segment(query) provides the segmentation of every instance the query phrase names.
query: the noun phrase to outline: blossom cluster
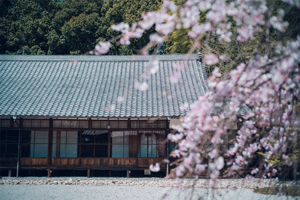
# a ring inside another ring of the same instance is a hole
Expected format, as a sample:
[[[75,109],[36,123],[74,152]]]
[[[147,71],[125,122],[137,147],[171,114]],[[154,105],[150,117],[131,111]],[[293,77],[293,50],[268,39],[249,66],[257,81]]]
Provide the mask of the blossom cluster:
[[[197,174],[204,171],[203,164],[206,158],[209,163],[208,168],[211,172],[210,178],[215,180],[225,166],[228,170],[227,176],[233,176],[238,170],[247,165],[249,160],[259,151],[264,152],[264,171],[268,177],[272,177],[280,170],[270,161],[275,158],[282,159],[282,165],[291,166],[292,162],[287,154],[291,153],[291,149],[287,146],[297,139],[297,133],[289,130],[295,125],[293,101],[299,90],[300,84],[300,75],[299,71],[300,55],[300,36],[296,41],[290,42],[285,46],[277,47],[277,57],[269,58],[257,55],[255,60],[246,64],[242,63],[238,65],[236,69],[231,71],[227,79],[219,79],[221,74],[216,67],[207,83],[211,89],[205,96],[201,96],[198,101],[191,105],[191,110],[183,120],[182,126],[173,126],[180,134],[169,135],[169,139],[178,143],[178,148],[173,156],[180,157],[184,157],[182,166],[176,169],[176,175],[183,175],[188,172],[192,174]],[[253,108],[251,112],[241,116],[242,120],[241,125],[238,131],[234,145],[226,151],[221,151],[222,138],[226,137],[228,127],[230,126],[230,120],[225,118],[239,115],[238,110],[245,105]],[[193,159],[193,162],[186,163],[186,158],[192,155],[196,155],[198,152],[202,152],[202,159]],[[213,113],[213,110],[221,106],[230,97],[227,107],[219,113]],[[213,146],[213,150],[209,152],[205,145],[208,141]],[[220,160],[222,157],[229,162],[224,165]],[[257,168],[251,173],[256,174]],[[197,169],[201,164],[202,170]],[[196,165],[194,168],[188,167]]]
[[[191,109],[183,119],[181,125],[172,126],[178,133],[168,135],[168,139],[177,143],[177,149],[171,154],[179,159],[175,172],[177,178],[188,174],[197,177],[208,169],[213,184],[220,175],[232,176],[249,163],[258,152],[262,152],[264,164],[262,168],[254,167],[250,174],[254,175],[259,172],[267,177],[273,177],[281,170],[281,166],[268,162],[274,159],[282,159],[281,165],[292,166],[291,151],[288,147],[291,142],[296,140],[298,136],[291,128],[295,125],[294,120],[295,113],[294,108],[295,97],[299,97],[300,81],[299,65],[300,61],[300,34],[296,40],[283,43],[278,42],[277,47],[270,47],[272,54],[268,53],[262,54],[254,53],[247,62],[237,64],[234,70],[230,72],[226,78],[222,78],[219,69],[215,68],[211,76],[207,81],[210,90],[191,105],[183,105],[181,109]],[[130,44],[130,38],[140,38],[144,32],[154,26],[156,32],[149,37],[152,44],[160,45],[176,29],[188,29],[189,36],[197,42],[199,37],[204,34],[216,34],[220,42],[229,42],[235,39],[241,42],[247,42],[262,30],[275,29],[284,33],[288,27],[288,23],[284,19],[285,13],[281,9],[274,15],[268,7],[266,0],[187,0],[181,7],[169,0],[164,0],[161,9],[157,11],[148,12],[142,15],[143,20],[130,26],[123,22],[117,25],[113,25],[111,29],[122,32],[120,43],[124,45]],[[143,91],[147,90],[148,86],[146,82],[149,76],[158,70],[158,61],[155,57],[147,64],[147,69],[142,76],[143,80],[135,83],[136,88]],[[228,130],[234,120],[235,123],[237,115],[239,125],[238,130],[232,146],[226,150],[222,149],[224,141],[228,136]],[[226,62],[229,58],[224,54],[218,57],[214,52],[204,55],[203,62],[208,65],[215,65],[222,61]],[[175,84],[180,81],[180,71],[186,67],[179,63],[174,66],[174,71],[170,81]],[[110,43],[100,42],[95,48],[100,55],[108,52]],[[281,0],[284,2],[296,7],[300,8],[300,0]],[[243,114],[239,112],[242,107],[250,107],[251,111]],[[200,23],[200,12],[206,12],[205,22]],[[158,171],[159,165],[151,166],[151,170]],[[143,54],[148,54],[146,46]]]

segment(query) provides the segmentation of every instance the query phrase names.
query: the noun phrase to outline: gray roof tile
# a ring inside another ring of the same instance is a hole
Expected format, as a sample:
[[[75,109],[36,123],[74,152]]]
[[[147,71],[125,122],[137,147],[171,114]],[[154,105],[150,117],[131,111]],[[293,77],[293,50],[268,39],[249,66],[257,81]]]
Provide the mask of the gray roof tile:
[[[139,91],[134,88],[135,81],[140,78],[145,69],[145,66],[151,57],[147,56],[30,56],[8,55],[0,55],[0,115],[37,116],[43,116],[92,117],[144,117],[177,116],[186,114],[179,109],[180,105],[186,102],[191,103],[198,99],[199,94],[204,94],[208,89],[205,82],[207,75],[205,69],[197,59],[198,55],[193,55],[186,60],[186,55],[168,55],[158,56],[159,64],[160,67],[158,72],[150,77],[147,81],[149,87],[147,91]],[[181,73],[182,78],[179,84],[174,84],[170,83],[169,79],[172,73],[173,65],[181,59],[187,66]],[[116,109],[112,111],[104,110],[112,104],[116,104]],[[126,97],[123,103],[118,104],[116,99],[120,96]],[[72,63],[73,60],[78,60],[77,64]],[[166,98],[170,94],[173,98]]]

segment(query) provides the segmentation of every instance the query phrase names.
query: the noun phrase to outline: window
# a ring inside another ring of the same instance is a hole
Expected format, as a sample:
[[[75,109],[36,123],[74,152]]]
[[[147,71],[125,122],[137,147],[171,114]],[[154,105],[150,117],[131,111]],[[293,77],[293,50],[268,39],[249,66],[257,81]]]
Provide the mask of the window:
[[[40,127],[40,121],[36,120],[32,120],[31,123],[32,127]]]
[[[61,121],[61,127],[64,128],[79,128],[79,121]]]
[[[157,121],[157,128],[166,128],[166,121]]]
[[[108,121],[101,121],[101,128],[103,129],[107,129],[107,127],[109,123]]]
[[[88,121],[79,121],[80,127],[81,128],[89,128],[88,125]]]
[[[128,128],[127,125],[127,121],[119,121],[119,128],[121,129],[122,128],[127,129]]]
[[[108,131],[83,131],[81,135],[81,157],[107,157],[108,155]]]
[[[78,136],[78,132],[76,131],[60,131],[60,137],[61,135],[60,142],[60,157],[77,157],[77,150],[78,144],[77,146]]]
[[[41,120],[40,123],[40,127],[49,127],[49,121],[47,120]]]
[[[130,132],[128,131],[112,131],[111,134],[111,142],[112,146],[111,151],[111,157],[116,158],[128,158],[129,156],[129,138]]]
[[[88,121],[84,121],[68,120],[54,120],[53,123],[53,127],[56,128],[88,128]]]
[[[18,137],[19,131],[1,131],[0,134],[0,157],[17,157],[18,151]]]
[[[158,157],[156,141],[156,136],[152,133],[142,133],[140,141],[140,146],[139,157],[146,158],[156,158]]]
[[[165,135],[165,131],[139,131],[140,137],[140,148],[138,156],[142,158],[155,158],[159,157],[162,158],[166,157],[166,148],[165,143],[164,141],[166,137]]]
[[[148,122],[146,121],[140,121],[139,126],[139,128],[144,129],[148,128]]]
[[[101,121],[92,121],[92,128],[101,128]]]
[[[53,149],[52,156],[55,157],[108,157],[108,131],[94,131],[86,130],[84,131],[53,131]],[[59,144],[59,146],[56,145]]]
[[[138,128],[139,128],[139,121],[131,121],[131,128],[135,129]]]
[[[49,120],[23,120],[23,127],[39,127],[48,128],[49,126]]]
[[[31,127],[31,120],[23,120],[23,127]]]
[[[166,121],[150,120],[146,121],[131,121],[131,128],[135,129],[139,128],[142,129],[152,129],[157,128],[162,129],[166,128]]]
[[[10,127],[10,120],[0,120],[0,127]]]
[[[92,128],[108,129],[107,128],[108,124],[110,124],[110,128],[113,129],[127,129],[127,121],[92,121]]]
[[[118,129],[119,128],[118,125],[118,121],[110,121],[110,128],[113,129]]]
[[[47,157],[48,145],[48,131],[22,131],[22,157]]]

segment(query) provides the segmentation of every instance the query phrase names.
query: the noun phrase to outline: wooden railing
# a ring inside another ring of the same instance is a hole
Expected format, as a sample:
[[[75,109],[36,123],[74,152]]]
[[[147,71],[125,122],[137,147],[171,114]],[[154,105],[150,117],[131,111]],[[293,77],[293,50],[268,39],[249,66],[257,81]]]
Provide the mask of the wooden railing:
[[[46,166],[47,164],[47,158],[21,158],[21,162],[20,160],[21,165],[28,166]]]
[[[79,166],[80,164],[80,158],[52,158],[52,165],[55,166]]]
[[[165,167],[165,164],[162,163],[163,158],[52,158],[51,161],[51,166],[60,167],[68,166],[69,167],[85,167],[92,166],[119,167],[125,166],[128,167],[133,167],[148,168],[150,164],[154,164],[158,162],[161,163],[161,167]],[[21,165],[24,166],[30,167],[31,166],[47,166],[47,158],[21,158]]]
[[[136,166],[137,164],[137,158],[109,158],[109,165],[112,166]]]

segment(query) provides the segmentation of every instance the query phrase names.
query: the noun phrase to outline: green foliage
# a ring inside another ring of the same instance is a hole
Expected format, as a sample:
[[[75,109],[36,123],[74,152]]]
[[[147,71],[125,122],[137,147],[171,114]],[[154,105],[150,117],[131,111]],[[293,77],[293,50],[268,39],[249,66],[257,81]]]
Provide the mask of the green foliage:
[[[111,30],[110,25],[124,22],[131,24],[141,20],[141,14],[145,12],[159,9],[163,0],[148,0],[144,1],[134,0],[65,0],[61,1],[53,0],[0,0],[0,54],[17,54],[22,53],[22,49],[26,48],[27,54],[83,54],[94,48],[95,44],[100,41],[107,41],[119,35],[121,33]],[[241,43],[236,40],[236,34],[233,34],[231,42],[224,42],[220,44],[215,34],[203,36],[203,38],[208,44],[195,49],[194,52],[200,51],[204,54],[212,52],[218,55],[227,54],[231,59],[226,62],[220,62],[217,66],[219,67],[222,74],[226,74],[238,63],[247,61],[261,42],[261,38],[257,36],[247,43]],[[277,12],[280,8],[284,10],[286,14],[285,18],[290,24],[289,28],[284,34],[272,29],[270,31],[270,43],[281,38],[295,38],[300,29],[300,18],[299,11],[290,7],[286,4],[279,0],[268,0],[269,7]],[[174,31],[166,41],[160,53],[167,54],[180,54],[187,53],[192,46],[196,41],[187,34],[189,30],[179,29]],[[131,39],[131,44],[128,46],[122,46],[118,42],[112,41],[112,46],[108,54],[115,55],[139,54],[141,49],[149,42],[149,35],[155,32],[154,26],[139,39]],[[272,47],[266,46],[260,46],[259,53],[262,53]],[[199,24],[205,21],[205,17],[206,13],[201,12]],[[175,3],[180,6],[184,4],[185,0],[175,0]],[[215,66],[206,66],[209,73],[213,70]],[[234,33],[237,28],[233,21],[232,30]],[[261,30],[261,32],[266,32],[266,30]]]
[[[46,36],[51,27],[51,21],[55,13],[58,9],[58,5],[56,0],[46,0],[42,1],[36,0],[15,0],[13,1],[5,1],[6,3],[2,5],[5,12],[1,13],[1,29],[0,36],[1,40],[0,53],[13,53],[13,54],[17,53],[22,52],[22,48],[28,47],[30,52],[44,54],[44,52],[47,52],[47,38]]]
[[[236,32],[238,27],[236,26],[235,22],[229,20],[232,24],[231,30],[233,34],[231,37],[231,42],[225,42],[219,43],[217,34],[205,34],[200,43],[200,45],[203,40],[206,45],[195,49],[193,53],[202,52],[202,54],[213,53],[219,56],[225,53],[230,59],[225,62],[222,61],[214,66],[206,66],[209,76],[215,67],[219,67],[221,73],[225,75],[240,63],[246,63],[255,52],[263,54],[277,44],[275,41],[291,39],[295,39],[300,30],[300,17],[298,8],[293,8],[280,0],[267,0],[268,8],[275,11],[275,14],[281,9],[285,11],[285,20],[289,22],[289,26],[286,32],[282,33],[272,28],[270,30],[262,29],[260,30],[260,34],[255,35],[253,39],[248,42],[241,42],[237,41],[237,36]],[[192,38],[187,34],[189,30],[183,29],[179,29],[174,31],[165,43],[164,53],[171,54],[177,54],[188,53],[188,52],[194,43],[199,41]],[[269,34],[269,41],[267,42],[263,41],[258,35]],[[205,21],[205,13],[201,13],[199,24]],[[177,5],[181,5],[186,1],[182,0],[175,0]],[[266,44],[270,44],[267,47]]]
[[[165,46],[164,50],[166,54],[184,54],[188,53],[192,46],[195,42],[195,40],[188,35],[189,29],[185,29],[181,28],[179,29],[177,29],[169,36],[165,42]],[[199,23],[201,23],[205,21],[205,19],[206,13],[202,12],[200,14],[200,18]],[[182,5],[183,3],[183,1],[182,0],[178,0],[174,2],[178,5]],[[194,53],[200,51],[199,47],[198,49],[195,50]],[[176,14],[179,16],[179,13]]]
[[[103,23],[102,30],[104,30],[106,34],[99,34],[100,36],[97,41],[102,41],[106,40],[107,41],[119,35],[120,32],[113,31],[110,27],[111,25],[116,24],[123,22],[127,23],[130,25],[135,22],[142,20],[141,15],[148,11],[153,11],[158,10],[161,5],[162,0],[146,0],[148,1],[130,0],[125,1],[123,0],[107,0],[103,6],[102,10],[102,14],[106,21],[106,23]],[[110,50],[107,54],[114,55],[123,55],[140,54],[140,50],[145,46],[146,46],[149,41],[149,35],[155,32],[154,26],[143,35],[142,38],[136,39],[131,39],[131,44],[127,46],[122,46],[117,42],[113,42]]]
[[[192,46],[194,41],[193,40],[193,39],[188,36],[188,31],[190,30],[184,29],[178,29],[180,30],[175,30],[165,42],[166,47],[164,48],[165,53],[172,54],[186,54]]]
[[[161,0],[145,0],[147,1],[131,0],[126,1],[120,0],[65,0],[61,1],[53,0],[10,0],[0,0],[0,54],[21,54],[25,48],[25,54],[84,54],[93,49],[96,43],[102,40],[109,40],[121,33],[111,30],[110,25],[124,21],[130,24],[137,21],[141,20],[141,14],[147,11],[153,10],[157,10],[161,4]],[[153,27],[140,39],[132,39],[130,46],[122,46],[117,42],[112,42],[112,47],[108,54],[123,55],[134,54],[138,54],[140,49],[149,42],[149,35],[155,31]]]
[[[300,196],[300,186],[285,186],[283,187],[280,186],[276,187],[270,187],[260,188],[254,189],[255,194],[256,193],[270,195],[277,195],[281,194],[283,196]]]

